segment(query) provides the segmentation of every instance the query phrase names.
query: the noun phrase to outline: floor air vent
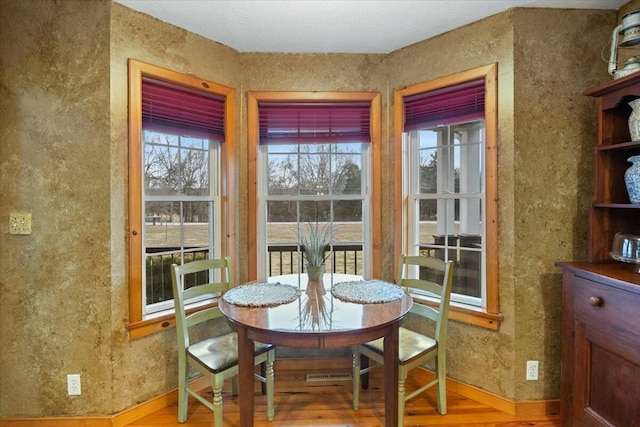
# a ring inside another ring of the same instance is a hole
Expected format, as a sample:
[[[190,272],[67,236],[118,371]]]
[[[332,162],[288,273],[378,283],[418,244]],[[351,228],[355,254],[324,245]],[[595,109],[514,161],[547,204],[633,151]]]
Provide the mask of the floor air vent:
[[[351,374],[347,373],[326,373],[322,374],[306,374],[306,381],[309,382],[334,381],[338,381],[351,380]]]

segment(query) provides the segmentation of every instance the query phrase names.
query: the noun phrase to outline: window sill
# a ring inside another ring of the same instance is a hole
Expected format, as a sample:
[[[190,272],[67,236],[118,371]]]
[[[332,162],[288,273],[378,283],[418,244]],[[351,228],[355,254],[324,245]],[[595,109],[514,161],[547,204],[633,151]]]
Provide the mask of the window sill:
[[[489,313],[478,307],[474,307],[460,304],[452,303],[450,307],[449,316],[450,319],[464,323],[470,324],[492,330],[499,330],[500,324],[503,319],[503,315],[496,313]],[[420,296],[412,295],[415,302],[417,302],[437,308],[439,301],[434,299],[431,299]]]
[[[145,319],[138,322],[128,323],[126,327],[129,331],[130,339],[137,339],[148,335],[175,327],[175,313],[174,309],[170,309],[149,316]],[[213,299],[197,303],[187,306],[187,314],[206,308],[214,307],[218,305],[218,298],[213,298]]]

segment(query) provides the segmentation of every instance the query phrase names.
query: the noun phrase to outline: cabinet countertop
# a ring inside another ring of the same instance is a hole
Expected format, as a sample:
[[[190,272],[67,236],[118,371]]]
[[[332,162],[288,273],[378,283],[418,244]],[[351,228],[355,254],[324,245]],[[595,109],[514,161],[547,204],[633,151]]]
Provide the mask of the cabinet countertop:
[[[604,277],[610,279],[610,285],[636,293],[640,293],[640,273],[634,272],[634,265],[630,263],[614,262],[591,263],[589,262],[559,262],[555,265],[565,270],[569,270],[577,276],[592,280],[599,281],[599,278]]]

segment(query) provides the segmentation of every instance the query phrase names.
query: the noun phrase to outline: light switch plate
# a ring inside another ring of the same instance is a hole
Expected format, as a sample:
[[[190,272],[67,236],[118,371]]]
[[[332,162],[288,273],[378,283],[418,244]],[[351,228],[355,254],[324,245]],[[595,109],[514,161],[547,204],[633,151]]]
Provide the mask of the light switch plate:
[[[32,224],[31,213],[14,213],[10,214],[9,223],[9,230],[10,234],[27,235],[31,234],[32,230]]]

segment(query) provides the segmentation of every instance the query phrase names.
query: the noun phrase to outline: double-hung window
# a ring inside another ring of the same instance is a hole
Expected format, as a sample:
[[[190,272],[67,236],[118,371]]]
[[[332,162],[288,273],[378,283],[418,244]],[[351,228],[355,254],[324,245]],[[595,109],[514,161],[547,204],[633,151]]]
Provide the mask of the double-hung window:
[[[257,114],[255,126],[258,130],[254,142],[256,157],[256,178],[254,219],[256,226],[256,278],[263,279],[272,276],[304,272],[306,268],[299,236],[310,226],[328,227],[331,236],[327,249],[326,271],[368,276],[372,274],[374,213],[372,207],[373,182],[372,175],[372,100],[378,100],[378,95],[366,94],[359,99],[277,99],[267,96],[260,101],[256,93],[252,95]]]
[[[211,89],[213,84],[137,62],[132,60],[130,64],[130,78],[136,97],[130,100],[130,183],[131,311],[132,320],[139,321],[170,312],[173,308],[173,301],[170,265],[223,255],[223,221],[222,184],[224,171],[225,119],[227,95]]]
[[[497,270],[496,253],[488,250],[496,245],[495,210],[495,176],[486,172],[495,170],[495,87],[493,66],[449,78],[397,91],[397,100],[402,108],[401,138],[402,154],[402,180],[404,237],[402,251],[412,255],[428,255],[455,262],[455,269],[452,299],[458,306],[485,312],[497,313]],[[427,272],[414,270],[412,274],[423,275]],[[488,107],[491,112],[487,118]]]

